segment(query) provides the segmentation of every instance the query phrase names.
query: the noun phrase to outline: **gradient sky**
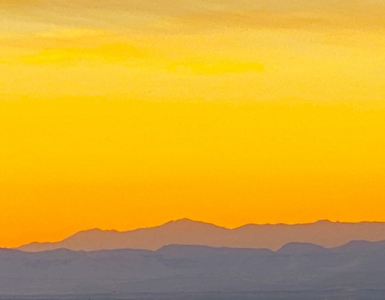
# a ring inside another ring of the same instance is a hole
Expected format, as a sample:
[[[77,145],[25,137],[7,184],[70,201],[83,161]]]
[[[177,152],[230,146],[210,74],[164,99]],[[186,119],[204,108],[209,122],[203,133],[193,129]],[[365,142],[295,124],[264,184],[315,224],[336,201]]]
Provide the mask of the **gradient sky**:
[[[56,241],[80,230],[94,228],[125,230],[157,225],[173,219],[188,217],[230,227],[251,223],[302,223],[325,219],[344,221],[385,221],[385,12],[385,2],[381,0],[303,0],[295,1],[273,0],[55,0],[0,0],[0,229],[0,246],[11,247],[34,241]]]

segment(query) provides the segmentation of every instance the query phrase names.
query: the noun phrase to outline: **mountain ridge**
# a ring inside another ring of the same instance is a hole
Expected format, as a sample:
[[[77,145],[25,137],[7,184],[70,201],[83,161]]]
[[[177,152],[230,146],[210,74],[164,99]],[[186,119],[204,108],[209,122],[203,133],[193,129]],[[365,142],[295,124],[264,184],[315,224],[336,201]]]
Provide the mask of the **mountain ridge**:
[[[328,248],[339,246],[355,240],[361,240],[373,242],[385,240],[385,223],[375,222],[348,223],[340,222],[332,222],[328,220],[321,220],[313,223],[299,224],[270,224],[264,225],[248,224],[232,229],[218,226],[214,224],[197,221],[185,218],[168,222],[160,226],[124,231],[93,229],[78,232],[61,241],[54,243],[32,243],[16,248],[25,251],[36,252],[61,248],[89,251],[120,249],[126,248],[155,250],[170,244],[203,245],[215,247],[254,248],[265,248],[273,250],[277,250],[289,243],[309,243]]]

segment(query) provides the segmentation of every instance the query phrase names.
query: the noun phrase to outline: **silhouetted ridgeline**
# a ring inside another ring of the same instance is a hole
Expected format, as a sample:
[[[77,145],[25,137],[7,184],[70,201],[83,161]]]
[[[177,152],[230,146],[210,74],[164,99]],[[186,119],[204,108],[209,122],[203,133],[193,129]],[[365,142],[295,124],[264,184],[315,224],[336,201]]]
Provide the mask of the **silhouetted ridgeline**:
[[[334,249],[326,249],[313,245],[296,243],[287,245],[276,252],[265,249],[212,248],[203,246],[183,246],[173,245],[164,247],[157,251],[139,250],[108,250],[93,252],[76,252],[62,249],[48,252],[31,253],[14,250],[0,250],[0,295],[4,298],[39,295],[32,299],[57,296],[78,299],[202,299],[206,300],[225,299],[308,299],[385,299],[385,242],[374,243],[357,241]]]
[[[141,249],[156,250],[164,246],[172,244],[189,245],[202,245],[214,247],[253,248],[257,249],[262,248],[276,250],[288,243],[295,242],[310,243],[326,247],[336,247],[354,240],[379,241],[385,240],[385,223],[334,223],[327,221],[320,221],[312,224],[294,225],[248,225],[232,230],[201,222],[186,219],[167,223],[161,226],[157,227],[124,232],[95,230],[80,232],[58,243],[45,243],[41,244],[35,243],[21,247],[20,250],[33,252],[51,250],[63,248],[74,250],[94,251],[106,249]]]

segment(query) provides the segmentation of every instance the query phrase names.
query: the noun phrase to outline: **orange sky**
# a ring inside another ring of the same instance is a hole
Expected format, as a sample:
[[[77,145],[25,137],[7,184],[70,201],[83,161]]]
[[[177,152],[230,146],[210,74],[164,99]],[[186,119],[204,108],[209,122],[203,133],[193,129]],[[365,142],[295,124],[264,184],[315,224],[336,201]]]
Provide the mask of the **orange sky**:
[[[34,241],[57,241],[79,230],[95,228],[124,230],[157,225],[170,220],[186,217],[232,227],[250,223],[302,223],[325,219],[344,221],[385,221],[385,155],[385,89],[384,85],[385,55],[385,4],[379,1],[298,1],[291,5],[287,1],[213,0],[165,1],[161,7],[151,0],[79,1],[22,1],[0,0],[0,217],[0,246],[11,247]]]

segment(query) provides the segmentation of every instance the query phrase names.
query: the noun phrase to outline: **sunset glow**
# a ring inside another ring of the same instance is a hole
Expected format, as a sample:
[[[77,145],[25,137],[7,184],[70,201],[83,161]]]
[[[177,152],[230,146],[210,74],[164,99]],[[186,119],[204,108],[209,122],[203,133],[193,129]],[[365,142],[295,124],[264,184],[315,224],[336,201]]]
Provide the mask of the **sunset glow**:
[[[77,1],[0,0],[0,227],[0,247],[14,247],[34,241],[57,241],[81,230],[93,228],[125,230],[159,225],[168,221],[186,217],[232,228],[249,223],[305,223],[325,219],[350,222],[369,221],[385,221],[385,84],[385,1],[360,1],[268,1],[268,5],[259,1],[198,0],[178,1],[123,0]]]

